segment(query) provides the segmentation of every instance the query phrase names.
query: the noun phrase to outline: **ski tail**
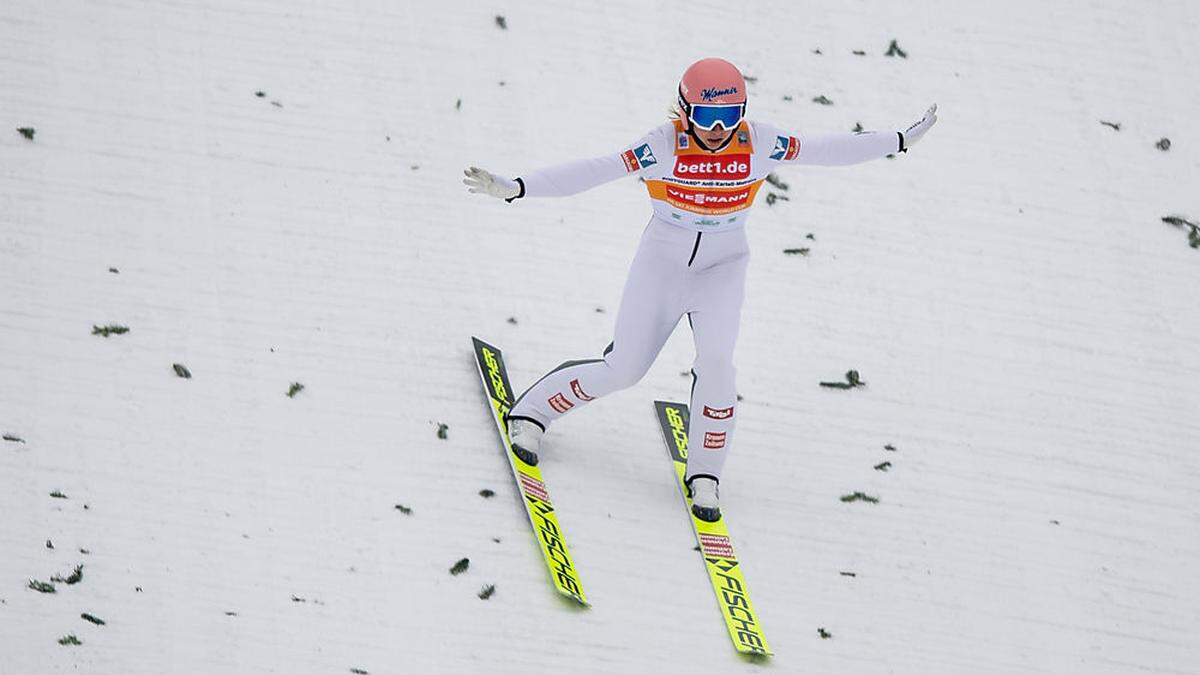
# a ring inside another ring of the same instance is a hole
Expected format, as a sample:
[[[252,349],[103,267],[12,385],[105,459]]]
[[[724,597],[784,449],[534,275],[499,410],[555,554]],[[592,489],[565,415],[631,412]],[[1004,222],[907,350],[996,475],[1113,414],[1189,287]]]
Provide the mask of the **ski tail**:
[[[711,583],[730,636],[737,651],[745,654],[767,656],[772,654],[751,600],[745,578],[732,544],[724,517],[712,523],[701,520],[692,514],[691,505],[684,482],[688,452],[688,433],[689,411],[686,404],[655,400],[655,410],[674,469],[685,507],[692,524]]]
[[[488,399],[504,450],[523,498],[528,515],[556,591],[585,606],[589,605],[578,573],[572,559],[561,527],[539,468],[525,463],[512,450],[504,419],[514,403],[515,399],[500,350],[476,337],[472,337],[474,351],[485,394]]]

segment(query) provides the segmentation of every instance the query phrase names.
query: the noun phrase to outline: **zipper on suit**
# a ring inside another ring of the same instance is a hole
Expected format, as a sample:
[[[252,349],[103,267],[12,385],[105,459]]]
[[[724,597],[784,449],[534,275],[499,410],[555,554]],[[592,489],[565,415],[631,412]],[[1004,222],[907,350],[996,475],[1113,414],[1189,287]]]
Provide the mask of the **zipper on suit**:
[[[691,266],[696,256],[702,235],[702,232],[697,232],[695,241],[693,249],[687,265],[689,267]]]

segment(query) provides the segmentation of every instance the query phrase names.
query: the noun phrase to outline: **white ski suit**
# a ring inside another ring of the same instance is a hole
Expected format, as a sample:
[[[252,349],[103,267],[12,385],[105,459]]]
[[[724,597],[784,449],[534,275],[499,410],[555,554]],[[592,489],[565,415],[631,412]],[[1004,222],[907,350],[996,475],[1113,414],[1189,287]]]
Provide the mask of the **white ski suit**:
[[[655,211],[644,231],[625,284],[615,323],[613,340],[601,358],[564,362],[537,381],[518,399],[507,417],[530,420],[545,429],[557,418],[597,398],[633,385],[645,374],[682,316],[686,315],[693,332],[696,354],[692,369],[687,479],[706,475],[718,480],[732,443],[737,407],[733,355],[739,324],[749,252],[744,227],[749,207],[766,176],[779,164],[845,165],[866,161],[905,150],[900,132],[863,132],[804,136],[790,134],[762,123],[743,121],[722,148],[712,151],[703,148],[678,119],[657,128],[618,153],[571,162],[535,171],[517,179],[521,190],[517,197],[556,197],[574,194],[629,174],[644,178]]]

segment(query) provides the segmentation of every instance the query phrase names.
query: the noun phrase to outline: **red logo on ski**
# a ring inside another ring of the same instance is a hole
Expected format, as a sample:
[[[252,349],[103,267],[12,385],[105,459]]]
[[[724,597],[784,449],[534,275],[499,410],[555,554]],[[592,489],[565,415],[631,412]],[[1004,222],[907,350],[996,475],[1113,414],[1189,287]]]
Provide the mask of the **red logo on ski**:
[[[704,439],[704,447],[707,449],[720,449],[725,446],[726,438],[726,432],[706,432]]]
[[[733,549],[729,537],[722,535],[703,534],[699,534],[699,539],[703,554],[707,557],[720,557],[730,559],[735,559]]]
[[[574,394],[582,401],[589,401],[594,400],[594,397],[587,395],[582,389],[577,378],[570,382],[570,386]]]
[[[727,408],[715,409],[708,406],[704,406],[703,411],[703,415],[712,419],[721,420],[732,417],[734,409],[732,406]]]
[[[556,393],[555,395],[547,400],[550,406],[558,413],[564,413],[574,406],[562,393]]]
[[[549,502],[549,497],[546,489],[544,483],[522,473],[518,473],[518,479],[522,487],[522,491],[528,496],[532,496],[544,502]]]

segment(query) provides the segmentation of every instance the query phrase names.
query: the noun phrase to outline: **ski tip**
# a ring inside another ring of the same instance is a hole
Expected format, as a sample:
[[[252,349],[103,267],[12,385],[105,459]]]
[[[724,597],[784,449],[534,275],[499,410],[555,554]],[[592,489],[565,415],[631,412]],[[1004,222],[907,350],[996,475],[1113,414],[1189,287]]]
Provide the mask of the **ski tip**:
[[[501,351],[497,347],[487,341],[476,336],[472,335],[471,338],[473,345],[477,347],[480,346],[484,346],[494,351]]]
[[[557,590],[560,596],[565,599],[570,600],[572,603],[584,608],[590,608],[591,604],[582,593],[582,588],[578,592],[570,590],[561,586],[555,585],[555,590]]]

